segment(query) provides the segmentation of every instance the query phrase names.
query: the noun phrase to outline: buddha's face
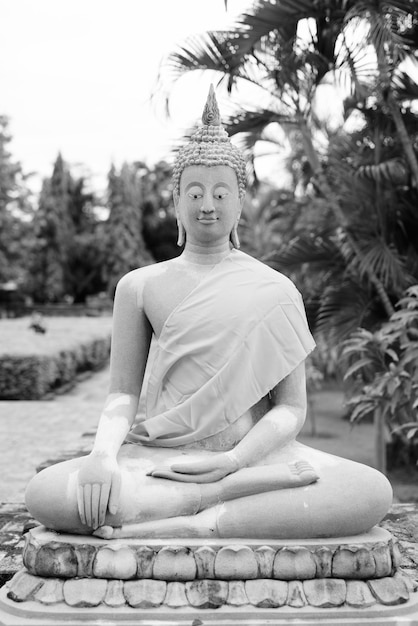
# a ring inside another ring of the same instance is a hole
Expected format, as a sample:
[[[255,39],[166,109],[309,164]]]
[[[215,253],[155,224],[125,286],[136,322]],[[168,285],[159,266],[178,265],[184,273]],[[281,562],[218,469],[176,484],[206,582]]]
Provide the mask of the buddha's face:
[[[219,244],[229,240],[232,229],[239,219],[244,198],[240,198],[237,177],[235,171],[230,167],[225,165],[213,166],[193,165],[185,168],[180,178],[180,194],[174,194],[174,200],[177,216],[182,223],[186,232],[186,240],[191,243],[202,244]]]

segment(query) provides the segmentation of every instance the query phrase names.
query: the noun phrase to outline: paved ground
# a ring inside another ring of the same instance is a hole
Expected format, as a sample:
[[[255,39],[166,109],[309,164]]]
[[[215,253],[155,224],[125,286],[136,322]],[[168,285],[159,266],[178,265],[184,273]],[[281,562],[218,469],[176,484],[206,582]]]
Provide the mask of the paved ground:
[[[91,448],[92,434],[96,429],[101,409],[106,395],[109,375],[107,368],[79,383],[70,391],[45,401],[0,401],[0,502],[23,502],[24,489],[28,481],[34,474],[37,467],[48,459],[61,457],[63,452]],[[361,424],[354,427],[340,417],[343,412],[343,395],[337,391],[320,391],[313,398],[313,417],[307,420],[300,440],[307,445],[370,465],[374,465],[373,438],[373,427],[369,424]],[[395,480],[395,492],[398,500],[405,502],[418,499],[411,497],[411,490]]]
[[[44,401],[0,401],[0,502],[22,502],[25,486],[30,478],[35,474],[37,466],[46,460],[60,455],[64,451],[91,445],[91,438],[81,438],[84,433],[93,432],[96,428],[106,393],[109,375],[107,367],[79,383],[69,392]]]

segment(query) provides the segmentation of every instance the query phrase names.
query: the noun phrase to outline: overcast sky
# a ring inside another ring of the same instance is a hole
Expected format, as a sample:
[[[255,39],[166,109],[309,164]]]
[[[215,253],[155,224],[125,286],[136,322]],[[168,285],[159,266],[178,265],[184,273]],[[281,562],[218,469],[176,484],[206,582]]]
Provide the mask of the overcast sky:
[[[92,172],[94,185],[102,185],[111,162],[120,165],[123,161],[143,160],[152,163],[168,154],[170,144],[178,129],[191,123],[201,112],[211,77],[185,78],[182,93],[177,87],[174,93],[172,122],[156,114],[149,102],[149,95],[154,86],[161,57],[188,34],[226,26],[238,12],[251,4],[251,0],[230,0],[226,11],[223,0],[18,0],[0,0],[1,22],[0,53],[0,113],[10,116],[10,128],[13,138],[11,148],[14,158],[22,163],[25,171],[37,171],[41,176],[50,175],[58,150],[71,165],[83,164]]]

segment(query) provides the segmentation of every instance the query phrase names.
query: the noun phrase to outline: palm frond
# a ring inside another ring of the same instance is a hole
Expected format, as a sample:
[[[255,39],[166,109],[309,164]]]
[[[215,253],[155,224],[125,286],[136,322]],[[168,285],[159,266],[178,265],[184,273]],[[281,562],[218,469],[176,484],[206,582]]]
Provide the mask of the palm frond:
[[[302,266],[305,263],[309,263],[311,269],[313,269],[314,264],[318,264],[322,270],[332,268],[336,269],[338,265],[344,266],[344,262],[336,245],[329,237],[317,236],[298,236],[290,241],[286,246],[281,249],[274,252],[263,259],[270,266],[280,271],[285,268],[293,268]]]
[[[397,157],[382,162],[378,164],[367,165],[363,165],[358,168],[356,174],[358,177],[373,180],[378,183],[384,185],[405,185],[408,183],[410,174],[409,169],[403,158]]]
[[[315,322],[315,331],[322,336],[328,341],[340,342],[347,338],[355,329],[362,325],[363,320],[367,316],[370,300],[367,293],[362,290],[358,282],[346,278],[338,283],[334,282],[325,288],[321,298]]]
[[[365,277],[371,268],[374,273],[378,276],[386,288],[390,289],[395,293],[401,293],[408,285],[408,275],[405,269],[404,263],[399,253],[393,245],[387,243],[381,238],[377,238],[368,243],[359,262],[358,267],[361,276]]]

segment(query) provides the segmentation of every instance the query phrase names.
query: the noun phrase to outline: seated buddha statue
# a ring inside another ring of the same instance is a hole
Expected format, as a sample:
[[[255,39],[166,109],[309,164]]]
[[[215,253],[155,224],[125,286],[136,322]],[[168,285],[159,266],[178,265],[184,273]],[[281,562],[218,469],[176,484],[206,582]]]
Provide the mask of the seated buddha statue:
[[[382,519],[391,505],[392,493],[387,479],[375,469],[307,447],[296,440],[306,417],[305,359],[314,348],[300,293],[287,277],[239,250],[237,229],[245,196],[245,161],[223,127],[212,87],[202,116],[202,123],[177,155],[173,176],[173,193],[182,254],[177,258],[131,271],[119,281],[115,295],[111,354],[110,387],[91,454],[46,468],[32,479],[26,490],[26,504],[31,514],[48,528],[61,532],[95,535],[106,539],[126,537],[155,538],[181,537],[260,538],[286,539],[349,536],[365,532]]]

